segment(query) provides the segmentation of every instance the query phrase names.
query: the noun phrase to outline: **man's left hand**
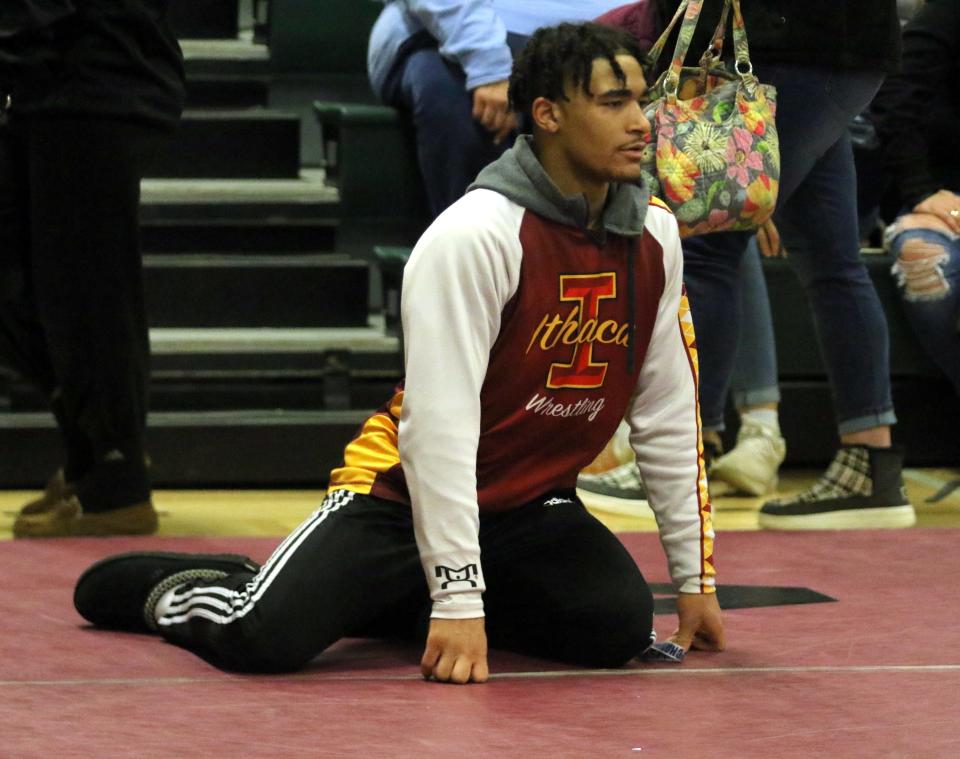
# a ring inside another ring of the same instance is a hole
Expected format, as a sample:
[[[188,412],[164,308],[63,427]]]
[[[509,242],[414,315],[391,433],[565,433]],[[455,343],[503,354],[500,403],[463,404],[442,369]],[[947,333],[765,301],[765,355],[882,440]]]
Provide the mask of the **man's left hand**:
[[[698,594],[680,593],[677,599],[677,607],[679,619],[679,627],[669,639],[687,651],[692,648],[701,650],[720,651],[725,648],[725,636],[720,607],[715,593]]]

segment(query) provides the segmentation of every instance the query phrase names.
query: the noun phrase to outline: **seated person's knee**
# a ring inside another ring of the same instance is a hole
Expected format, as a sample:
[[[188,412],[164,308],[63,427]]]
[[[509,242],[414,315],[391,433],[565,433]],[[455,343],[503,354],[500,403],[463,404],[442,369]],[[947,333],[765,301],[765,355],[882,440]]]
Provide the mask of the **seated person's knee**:
[[[892,270],[904,294],[905,299],[912,301],[937,300],[944,298],[950,290],[950,285],[944,273],[944,265],[949,261],[950,253],[945,243],[908,234],[900,243],[897,260]],[[905,232],[922,227],[915,226],[917,213],[900,218],[898,232]],[[924,222],[935,217],[924,215]],[[945,226],[942,221],[936,220],[938,224]],[[925,230],[932,226],[924,226]]]

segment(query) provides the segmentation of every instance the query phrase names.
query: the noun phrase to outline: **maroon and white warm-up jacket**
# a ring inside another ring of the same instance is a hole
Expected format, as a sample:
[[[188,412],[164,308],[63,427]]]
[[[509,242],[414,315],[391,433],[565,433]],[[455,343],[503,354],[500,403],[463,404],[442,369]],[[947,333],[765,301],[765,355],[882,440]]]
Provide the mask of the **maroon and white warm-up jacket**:
[[[405,335],[406,379],[394,397],[369,419],[346,451],[344,465],[331,474],[330,490],[347,489],[412,505],[416,537],[434,603],[433,617],[462,618],[482,616],[483,575],[478,539],[479,513],[513,509],[552,491],[575,488],[578,472],[592,461],[625,417],[675,585],[682,592],[714,592],[713,532],[703,464],[697,396],[697,356],[692,324],[682,284],[682,258],[676,222],[667,208],[635,184],[612,184],[601,231],[586,230],[586,199],[564,197],[548,178],[525,137],[481,174],[471,191],[437,218],[418,242],[405,269],[401,308]],[[477,587],[451,582],[444,590],[435,567],[460,568],[478,567]]]

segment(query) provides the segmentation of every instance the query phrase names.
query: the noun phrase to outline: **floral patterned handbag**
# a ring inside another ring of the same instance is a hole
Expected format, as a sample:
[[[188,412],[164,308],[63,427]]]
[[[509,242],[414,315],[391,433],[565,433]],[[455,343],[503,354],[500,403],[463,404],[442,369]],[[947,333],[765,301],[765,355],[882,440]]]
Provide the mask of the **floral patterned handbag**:
[[[729,230],[755,229],[770,217],[775,209],[780,175],[780,157],[775,121],[776,88],[760,83],[753,73],[739,0],[726,0],[717,30],[698,67],[683,66],[704,0],[684,0],[670,23],[650,52],[654,65],[677,20],[684,14],[671,66],[651,89],[654,99],[645,110],[653,128],[642,161],[643,177],[652,193],[659,197],[674,211],[682,236]],[[720,62],[725,22],[732,4],[735,63],[732,72]]]

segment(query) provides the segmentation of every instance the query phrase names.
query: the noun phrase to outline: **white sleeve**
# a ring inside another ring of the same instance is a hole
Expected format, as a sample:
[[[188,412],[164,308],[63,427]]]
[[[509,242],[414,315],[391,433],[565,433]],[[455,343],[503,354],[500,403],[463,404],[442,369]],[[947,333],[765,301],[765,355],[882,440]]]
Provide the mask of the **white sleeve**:
[[[664,258],[665,286],[651,340],[628,416],[631,433],[630,437],[650,503],[656,517],[671,576],[678,591],[693,593],[713,592],[715,588],[713,557],[714,536],[702,452],[702,441],[698,400],[698,368],[692,321],[682,283],[682,253],[674,216],[652,205],[647,227],[661,243]]]
[[[483,616],[482,592],[485,588],[480,560],[476,470],[481,418],[480,397],[491,349],[499,333],[502,309],[517,289],[521,258],[518,230],[523,210],[495,192],[475,189],[443,213],[422,236],[405,267],[401,306],[405,346],[406,379],[399,430],[399,455],[411,497],[416,540],[433,601],[434,618],[467,618]]]

